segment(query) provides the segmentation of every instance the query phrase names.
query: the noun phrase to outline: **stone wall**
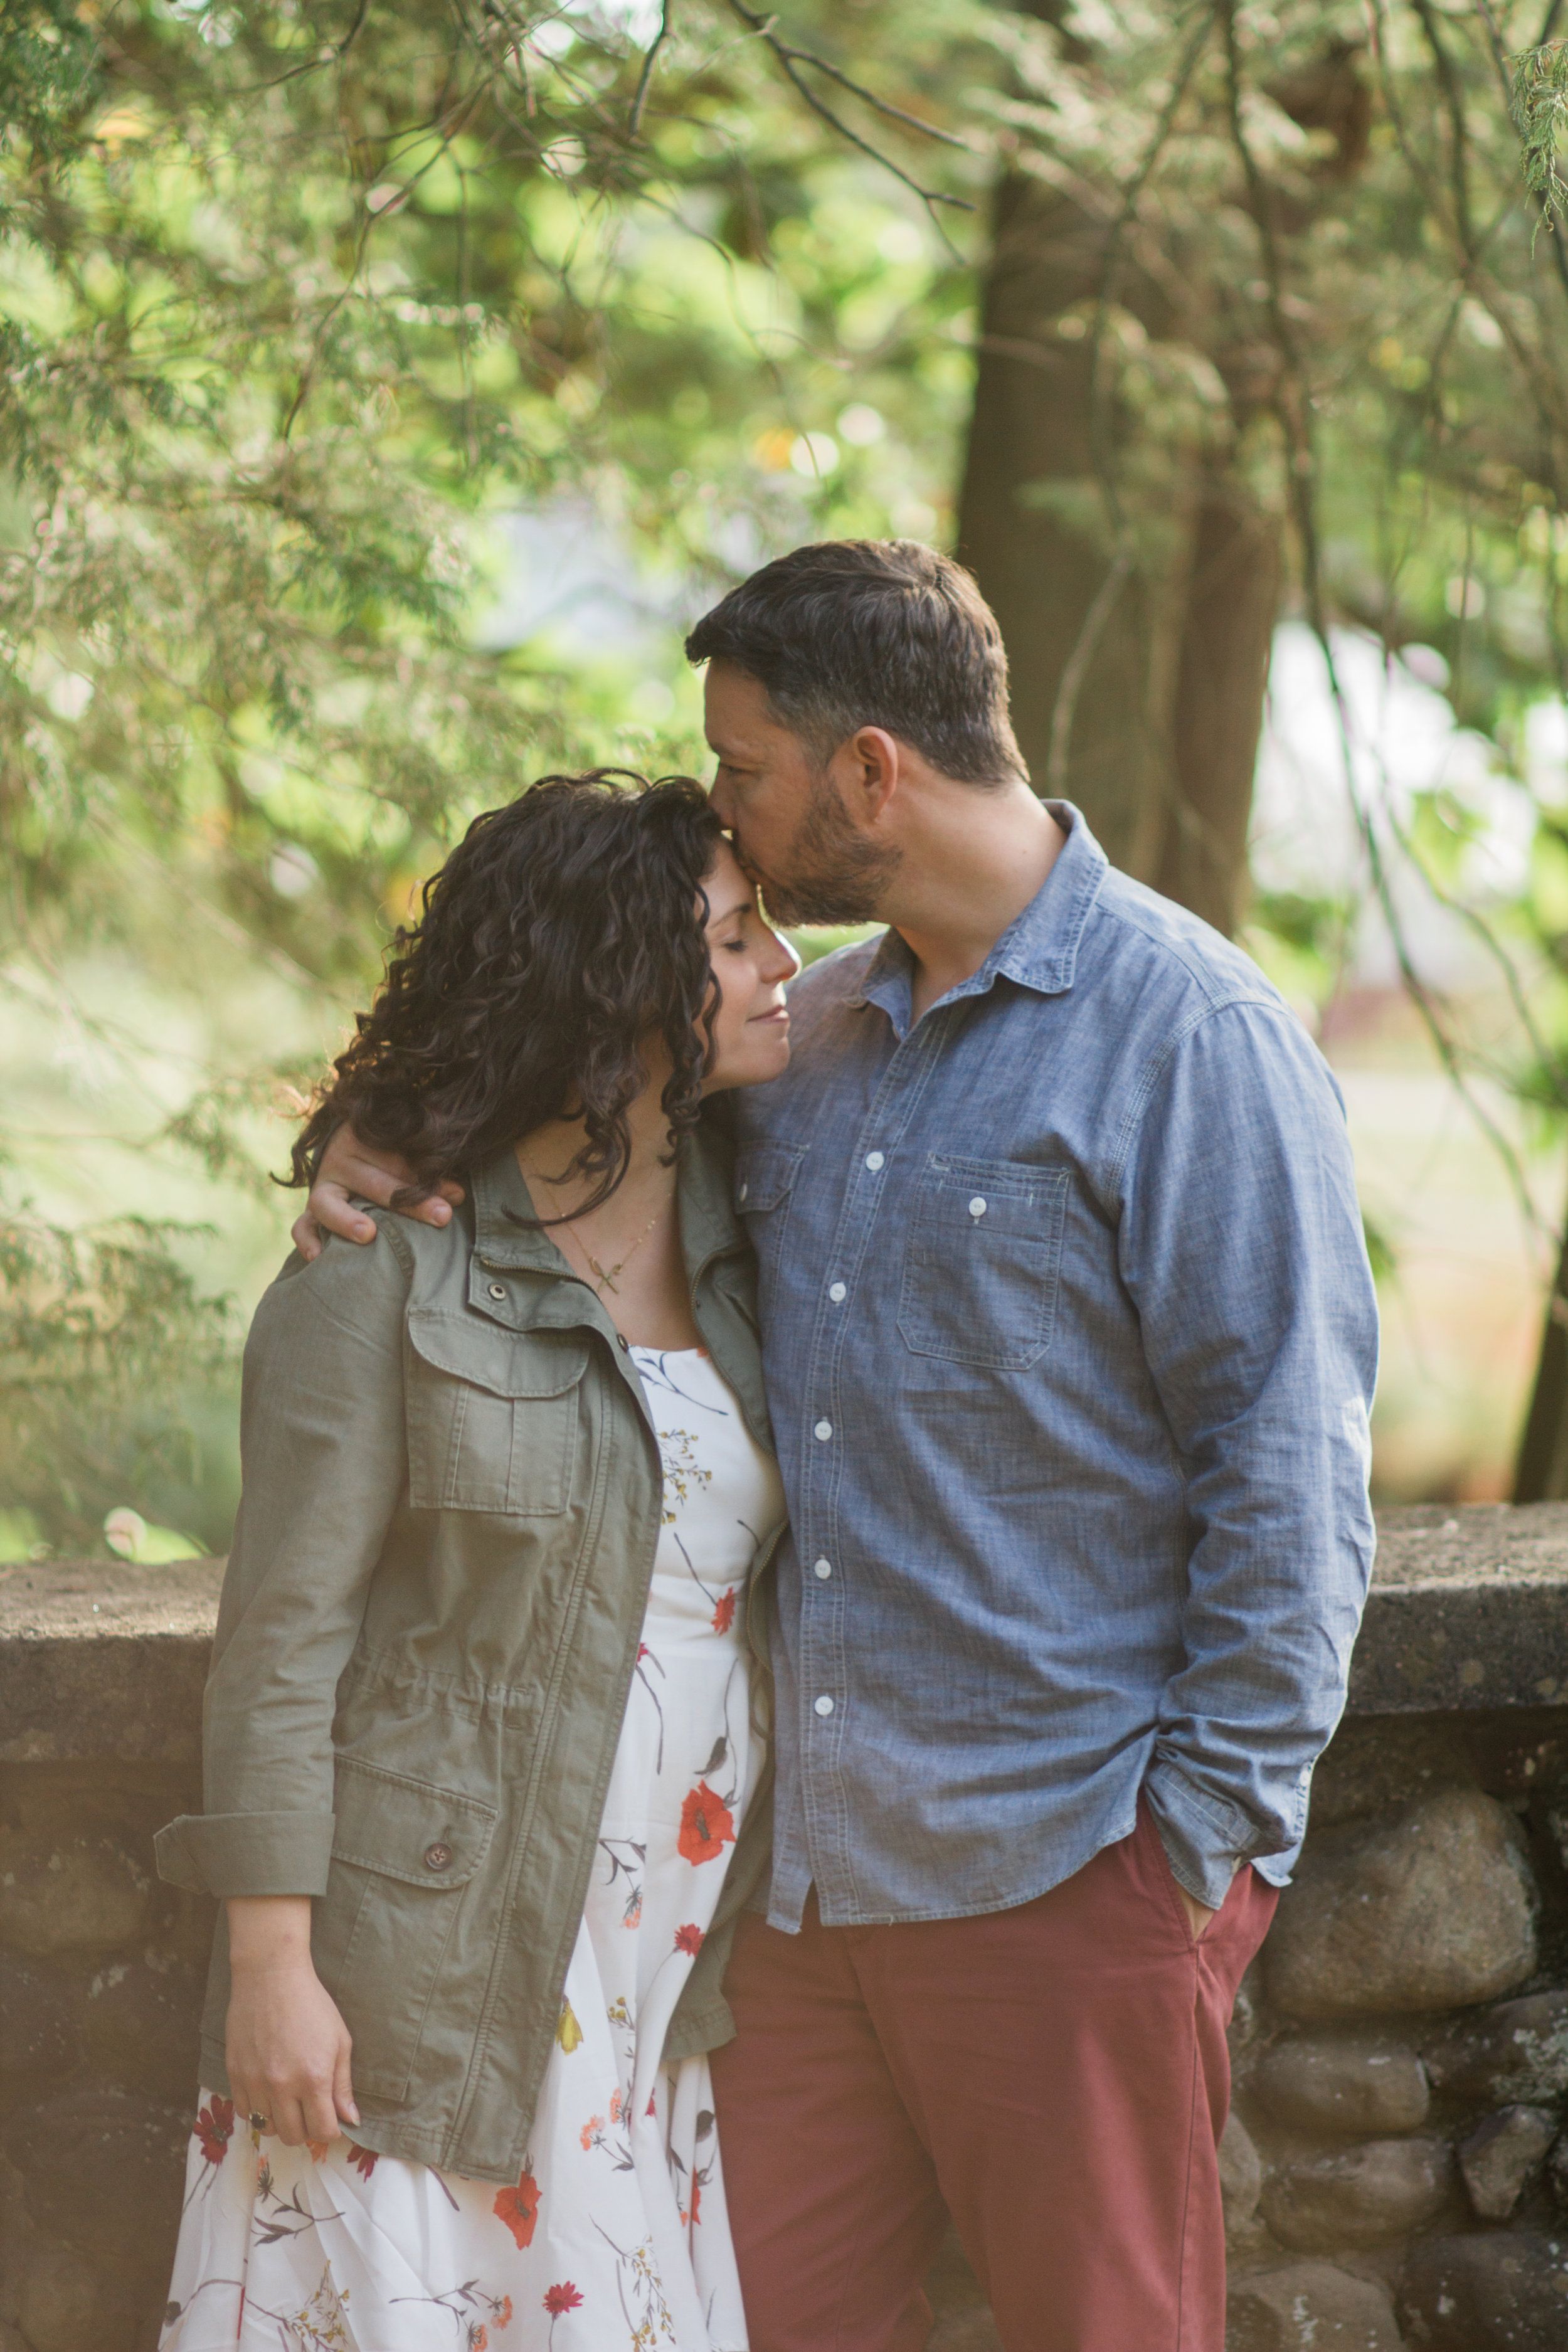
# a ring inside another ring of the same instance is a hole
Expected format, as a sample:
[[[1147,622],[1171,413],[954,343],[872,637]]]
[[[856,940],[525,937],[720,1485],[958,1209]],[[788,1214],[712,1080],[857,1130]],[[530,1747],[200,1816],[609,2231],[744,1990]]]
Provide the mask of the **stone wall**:
[[[1389,1514],[1345,1723],[1319,1771],[1307,1855],[1240,2000],[1235,2029],[1236,2111],[1222,2150],[1232,2260],[1230,2352],[1568,2352],[1568,1506]],[[149,1571],[103,1565],[0,1569],[0,2352],[154,2352],[178,2209],[210,1907],[161,1886],[152,1872],[152,1830],[198,1801],[199,1701],[218,1574],[206,1563]],[[997,2340],[967,2264],[950,2243],[932,2273],[933,2352],[991,2352]]]

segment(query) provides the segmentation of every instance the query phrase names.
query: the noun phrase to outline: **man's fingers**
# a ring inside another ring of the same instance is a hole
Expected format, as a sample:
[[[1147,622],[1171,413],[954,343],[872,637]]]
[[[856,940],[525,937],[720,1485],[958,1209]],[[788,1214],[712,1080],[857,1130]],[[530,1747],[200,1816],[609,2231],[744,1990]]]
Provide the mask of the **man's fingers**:
[[[451,1180],[442,1180],[438,1189],[441,1198],[455,1205],[465,1198],[464,1188]]]
[[[443,1227],[451,1220],[451,1207],[445,1198],[430,1197],[416,1204],[406,1213],[417,1220],[437,1227]]]
[[[377,1234],[374,1221],[352,1203],[348,1189],[339,1181],[319,1175],[309,1194],[306,1215],[324,1231],[356,1243],[373,1242]],[[371,1185],[354,1186],[368,1197],[375,1197]],[[389,1179],[384,1187],[389,1193],[397,1188]]]
[[[297,1218],[290,1230],[295,1249],[306,1263],[312,1262],[321,1253],[322,1245],[321,1232],[308,1210]]]

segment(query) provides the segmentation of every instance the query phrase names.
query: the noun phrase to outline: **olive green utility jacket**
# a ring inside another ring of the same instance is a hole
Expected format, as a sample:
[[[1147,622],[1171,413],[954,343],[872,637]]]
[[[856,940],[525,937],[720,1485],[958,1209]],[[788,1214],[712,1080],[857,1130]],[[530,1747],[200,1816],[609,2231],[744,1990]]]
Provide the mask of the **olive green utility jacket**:
[[[243,1492],[205,1700],[205,1813],[179,1818],[158,1835],[163,1877],[215,1896],[311,1895],[314,1965],[351,2030],[359,2140],[371,2149],[501,2182],[518,2179],[590,1878],[604,1801],[636,1662],[663,1507],[659,1447],[637,1371],[602,1304],[543,1233],[507,1222],[533,1209],[510,1151],[477,1172],[463,1207],[444,1230],[384,1214],[372,1247],[331,1239],[312,1265],[292,1256],[259,1304],[246,1349],[242,1420]],[[756,1332],[753,1262],[732,1210],[726,1148],[705,1128],[683,1146],[678,1187],[680,1237],[698,1328],[759,1443],[771,1448]],[[762,1790],[741,1832],[718,1912],[671,2023],[669,2058],[716,2046],[733,2032],[720,1985],[735,1918],[767,1865],[769,1792]],[[220,1915],[203,2023],[202,2080],[226,2092],[226,1932]],[[780,1530],[772,1530],[754,1561],[748,1624],[763,1622],[755,1587]]]

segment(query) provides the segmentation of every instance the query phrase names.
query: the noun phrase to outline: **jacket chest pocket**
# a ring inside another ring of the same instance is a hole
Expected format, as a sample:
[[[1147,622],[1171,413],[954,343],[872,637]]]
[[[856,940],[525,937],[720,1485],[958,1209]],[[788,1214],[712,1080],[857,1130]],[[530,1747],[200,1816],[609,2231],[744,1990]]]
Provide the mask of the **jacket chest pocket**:
[[[394,2102],[405,2097],[431,2007],[453,2006],[451,1992],[441,2000],[443,1969],[468,1885],[486,1856],[498,1815],[493,1805],[372,1765],[340,1757],[335,1778],[333,1849],[327,1895],[317,1905],[311,1942],[318,1973],[343,2012],[353,2041],[355,2087]]]
[[[567,1507],[577,1438],[579,1391],[590,1345],[578,1332],[508,1331],[447,1310],[415,1308],[408,1313],[405,1398],[411,1505],[417,1508],[471,1510],[524,1517],[558,1515]]]
[[[1056,1308],[1068,1183],[1068,1171],[933,1153],[917,1185],[904,1263],[898,1322],[905,1345],[916,1355],[996,1369],[1019,1370],[1033,1364],[1049,1345]]]

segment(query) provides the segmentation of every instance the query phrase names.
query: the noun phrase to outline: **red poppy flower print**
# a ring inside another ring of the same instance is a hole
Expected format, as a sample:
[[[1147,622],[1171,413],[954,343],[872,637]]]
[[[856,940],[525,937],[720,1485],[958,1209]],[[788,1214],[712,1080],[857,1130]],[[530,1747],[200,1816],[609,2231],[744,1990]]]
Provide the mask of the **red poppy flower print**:
[[[532,2174],[525,2170],[515,2187],[500,2189],[493,2202],[492,2212],[510,2230],[520,2252],[531,2244],[535,2230],[540,2202],[540,2191]]]
[[[568,2282],[550,2286],[542,2298],[543,2307],[552,2319],[581,2306],[584,2298],[574,2284]]]
[[[204,2157],[209,2164],[216,2165],[222,2162],[234,2130],[235,2108],[231,2099],[214,2094],[209,2104],[199,2111],[194,2131],[200,2144]]]
[[[675,1935],[675,1949],[694,1958],[700,1950],[704,1940],[703,1931],[693,1924],[687,1924],[677,1928]]]
[[[378,2153],[350,2142],[346,2151],[347,2161],[367,2181],[373,2173],[379,2159]]]
[[[736,1612],[737,1591],[735,1588],[731,1588],[719,1597],[711,1619],[711,1629],[721,1634],[728,1633],[731,1628]]]
[[[696,1864],[719,1857],[725,1843],[734,1842],[735,1831],[731,1811],[703,1780],[683,1800],[678,1849],[682,1857]]]

